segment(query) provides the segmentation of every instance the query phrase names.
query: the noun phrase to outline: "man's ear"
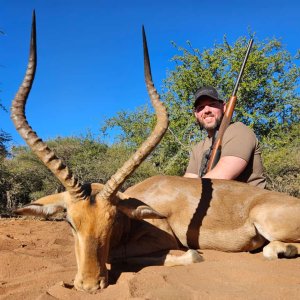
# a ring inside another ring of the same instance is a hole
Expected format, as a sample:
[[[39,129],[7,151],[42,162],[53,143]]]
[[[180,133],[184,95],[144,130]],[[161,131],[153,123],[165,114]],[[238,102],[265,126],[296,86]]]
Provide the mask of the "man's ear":
[[[63,211],[66,207],[65,197],[67,192],[62,192],[64,193],[60,193],[43,197],[33,202],[15,210],[12,212],[18,215],[22,215],[39,216],[47,217],[53,215],[58,212]]]
[[[224,114],[227,108],[227,104],[225,102],[221,105],[223,105],[223,112]]]
[[[130,218],[139,220],[144,219],[162,219],[166,217],[164,216],[143,202],[139,200],[133,198],[129,198],[125,200],[120,200],[117,205],[117,209],[126,215]]]

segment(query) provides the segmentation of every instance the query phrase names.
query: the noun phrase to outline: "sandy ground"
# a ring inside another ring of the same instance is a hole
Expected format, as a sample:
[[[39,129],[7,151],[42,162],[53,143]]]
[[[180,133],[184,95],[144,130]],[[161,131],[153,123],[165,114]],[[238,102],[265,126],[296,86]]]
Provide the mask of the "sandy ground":
[[[0,219],[0,299],[41,299],[45,300],[58,299],[150,299],[272,299],[300,299],[300,257],[293,259],[282,259],[274,261],[267,261],[263,258],[261,253],[252,254],[248,253],[225,253],[209,250],[202,251],[204,262],[188,266],[168,267],[154,266],[128,271],[125,267],[115,272],[110,272],[110,286],[92,295],[74,290],[72,285],[76,271],[76,267],[72,234],[67,224],[63,222],[16,219]]]

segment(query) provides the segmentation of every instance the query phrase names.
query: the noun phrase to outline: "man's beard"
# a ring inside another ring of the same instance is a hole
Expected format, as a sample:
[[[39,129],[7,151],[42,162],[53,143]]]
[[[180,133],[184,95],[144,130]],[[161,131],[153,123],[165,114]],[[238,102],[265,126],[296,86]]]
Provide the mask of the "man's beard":
[[[201,120],[202,121],[198,120],[198,124],[199,124],[201,129],[212,130],[219,128],[220,125],[222,120],[223,116],[220,117],[215,119],[215,121],[213,123],[207,124]],[[206,116],[209,117],[211,116]]]

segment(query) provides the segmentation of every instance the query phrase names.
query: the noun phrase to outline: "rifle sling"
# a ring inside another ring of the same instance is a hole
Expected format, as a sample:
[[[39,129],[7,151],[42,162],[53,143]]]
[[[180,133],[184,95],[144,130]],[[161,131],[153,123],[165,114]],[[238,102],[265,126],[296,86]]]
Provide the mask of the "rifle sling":
[[[205,160],[205,161],[204,165],[202,162],[199,171],[200,178],[201,177],[203,177],[207,172],[208,163],[210,159],[214,145],[216,138],[218,134],[218,130],[216,130],[213,137],[212,138],[212,143],[208,151],[209,152],[205,151],[203,154],[202,161]]]

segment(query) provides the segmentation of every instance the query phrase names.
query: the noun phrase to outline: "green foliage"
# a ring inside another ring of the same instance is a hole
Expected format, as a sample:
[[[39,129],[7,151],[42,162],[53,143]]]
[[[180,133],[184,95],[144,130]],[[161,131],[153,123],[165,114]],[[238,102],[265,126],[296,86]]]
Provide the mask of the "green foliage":
[[[300,197],[300,158],[299,154],[300,148],[300,123],[295,123],[285,129],[272,132],[269,136],[264,138],[262,143],[263,147],[263,155],[264,165],[267,171],[267,188],[278,191],[285,192],[297,197]]]
[[[11,141],[11,136],[0,128],[0,161],[8,155],[8,151],[6,145],[7,142]],[[1,104],[1,98],[0,100],[0,110],[7,112],[6,108]]]
[[[250,54],[238,92],[238,99],[234,119],[241,121],[247,125],[251,126],[259,137],[265,136],[280,123],[291,123],[296,121],[300,118],[294,113],[299,106],[299,95],[295,92],[299,81],[300,69],[292,62],[293,58],[282,46],[278,40],[274,39],[269,41],[255,41]],[[218,89],[225,100],[231,95],[245,52],[248,40],[244,37],[240,38],[230,47],[225,36],[223,43],[214,45],[212,49],[205,50],[201,53],[198,49],[193,49],[188,41],[188,49],[177,47],[178,51],[182,52],[182,55],[177,55],[172,59],[176,64],[175,70],[169,72],[169,76],[165,81],[165,92],[164,97],[172,119],[188,118],[192,111],[193,95],[198,88],[204,85],[212,85]]]
[[[8,181],[10,178],[10,174],[7,168],[4,163],[4,160],[0,160],[0,213],[6,210],[6,203],[7,205],[6,196],[7,198],[6,191],[10,190],[9,189],[9,185]]]
[[[5,163],[7,170],[9,170],[9,175],[6,180],[7,182],[7,191],[9,191],[10,196],[15,206],[26,203],[33,199],[35,192],[38,196],[41,191],[46,192],[41,194],[42,197],[48,192],[56,190],[59,188],[59,183],[52,175],[50,171],[46,168],[43,165],[40,161],[28,148],[29,147],[14,147],[12,150],[12,158],[6,160]]]
[[[187,41],[187,48],[179,47],[173,43],[179,54],[173,57],[174,69],[169,71],[167,77],[164,81],[162,97],[169,112],[170,123],[168,131],[160,144],[152,155],[151,160],[158,168],[160,173],[182,175],[185,171],[188,160],[188,154],[192,145],[203,137],[204,133],[200,132],[193,115],[194,94],[199,87],[209,85],[215,86],[225,100],[230,97],[245,54],[246,47],[249,39],[245,37],[240,38],[230,46],[225,35],[222,44],[215,44],[212,48],[201,51],[192,47],[191,43]],[[300,121],[299,116],[300,99],[297,90],[300,76],[300,68],[293,62],[299,58],[299,52],[293,57],[283,46],[280,41],[275,39],[260,41],[256,39],[252,48],[237,95],[238,99],[235,111],[234,120],[241,121],[252,128],[261,140],[267,138],[270,133],[274,135]],[[131,112],[120,112],[118,116],[107,120],[104,132],[116,126],[121,130],[120,140],[124,142],[131,147],[137,147],[144,140],[155,120],[153,113],[147,106]]]
[[[299,183],[299,129],[300,101],[297,91],[299,81],[300,69],[293,61],[300,58],[300,51],[297,52],[294,58],[286,51],[277,39],[263,41],[255,40],[238,93],[238,101],[234,118],[252,127],[262,141],[264,162],[268,179],[268,188],[290,193],[296,196],[300,196]],[[163,174],[182,175],[185,171],[192,144],[203,138],[203,134],[199,129],[193,117],[193,95],[198,88],[204,85],[216,86],[224,100],[230,96],[245,53],[248,38],[240,38],[230,46],[225,36],[223,42],[203,51],[193,48],[189,41],[186,48],[179,47],[174,44],[179,54],[173,57],[174,69],[169,71],[167,77],[164,81],[162,97],[169,111],[170,125],[165,136],[154,152],[150,156],[124,184],[123,189],[159,172]],[[61,157],[81,182],[106,182],[149,135],[156,122],[152,108],[143,105],[132,112],[119,112],[116,117],[107,120],[102,130],[105,135],[115,126],[121,130],[116,143],[110,146],[95,140],[91,136],[60,138],[48,141],[49,146]],[[10,140],[10,136],[0,130],[0,210],[26,203],[34,199],[63,190],[61,184],[27,147],[13,147],[10,158],[5,144]]]
[[[102,161],[101,172],[103,175],[105,182],[116,172],[133,153],[133,152],[128,146],[123,143],[118,143],[113,145],[107,150],[106,155],[106,161]],[[126,181],[122,187],[122,190],[124,190],[130,186],[135,184],[151,176],[159,174],[154,165],[151,161],[146,159],[139,167]]]
[[[8,190],[9,186],[9,182],[8,180],[10,176],[9,170],[8,170],[6,165],[5,164],[5,160],[8,154],[8,149],[7,151],[6,143],[10,141],[11,140],[11,136],[2,130],[0,128],[0,212],[1,212],[6,203],[6,191]]]
[[[138,107],[134,113],[125,111],[117,112],[117,116],[111,118],[106,120],[105,124],[101,129],[103,135],[108,135],[109,129],[115,127],[120,127],[122,131],[120,135],[116,138],[121,142],[125,142],[129,148],[136,148],[148,137],[151,132],[154,122],[153,113],[150,111],[149,106],[145,105],[146,106]]]
[[[5,144],[10,141],[11,141],[11,136],[7,133],[0,129],[0,161],[4,159],[8,154],[8,152],[7,148]]]
[[[107,147],[105,144],[97,142],[89,136],[81,138],[76,137],[58,138],[52,141],[48,141],[47,143],[51,149],[54,149],[58,157],[62,158],[66,164],[72,171],[81,182],[102,182],[103,179],[100,173],[101,167],[100,163],[106,160],[105,156],[107,151]]]
[[[15,205],[27,203],[30,201],[45,195],[63,191],[63,187],[53,174],[52,174],[29,148],[26,146],[24,147],[16,147],[12,149],[12,158],[6,161],[6,165],[10,172],[10,180],[11,184],[9,189],[11,196],[14,200]],[[75,137],[59,138],[46,142],[68,166],[81,182],[89,181],[94,182],[99,182],[100,172],[96,173],[97,161],[104,159],[103,155],[106,151],[106,146],[93,140],[89,137],[80,138]]]
[[[28,147],[23,146],[21,147],[14,147],[11,152],[11,158],[0,161],[0,169],[1,173],[0,180],[0,210],[5,211],[7,206],[14,207],[25,204],[40,197],[62,191],[64,190],[63,186]],[[57,138],[53,140],[47,141],[48,146],[63,160],[81,182],[96,182],[105,183],[128,158],[133,152],[123,144],[116,144],[110,147],[102,143],[95,140],[89,136],[85,137],[77,137]],[[155,168],[151,162],[147,161],[124,183],[123,189],[157,173]],[[10,205],[7,204],[10,197]]]

